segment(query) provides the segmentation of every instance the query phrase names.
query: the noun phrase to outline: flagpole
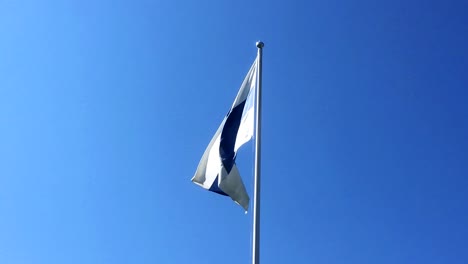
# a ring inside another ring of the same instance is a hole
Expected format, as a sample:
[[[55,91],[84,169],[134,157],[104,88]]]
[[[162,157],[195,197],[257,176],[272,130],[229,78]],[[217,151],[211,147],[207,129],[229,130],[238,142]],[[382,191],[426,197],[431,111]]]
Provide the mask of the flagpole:
[[[254,186],[253,215],[253,245],[252,264],[259,264],[259,255],[260,251],[259,247],[260,237],[260,178],[261,144],[261,99],[262,77],[262,50],[264,46],[264,42],[258,41],[256,45],[258,49],[258,81],[256,101],[256,113],[255,136],[255,163]]]

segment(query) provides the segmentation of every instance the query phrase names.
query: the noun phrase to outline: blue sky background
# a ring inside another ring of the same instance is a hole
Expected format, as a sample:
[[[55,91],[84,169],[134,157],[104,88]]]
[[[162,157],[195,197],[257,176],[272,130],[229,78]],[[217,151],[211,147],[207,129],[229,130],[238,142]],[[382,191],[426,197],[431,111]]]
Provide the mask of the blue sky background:
[[[267,263],[468,263],[468,73],[467,1],[205,1],[107,1],[38,1],[2,0],[0,4],[0,263],[11,264],[34,263],[249,263],[251,256],[251,217],[229,199],[203,190],[190,182],[202,153],[231,104],[243,79],[256,55],[255,40],[265,41],[263,72],[264,97],[261,261]],[[239,152],[238,164],[248,190],[252,194],[252,143]]]

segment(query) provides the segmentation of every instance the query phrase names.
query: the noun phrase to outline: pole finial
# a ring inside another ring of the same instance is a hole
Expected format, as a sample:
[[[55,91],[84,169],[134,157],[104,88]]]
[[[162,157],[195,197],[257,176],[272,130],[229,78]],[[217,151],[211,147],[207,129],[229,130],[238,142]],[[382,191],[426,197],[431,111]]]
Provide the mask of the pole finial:
[[[264,47],[264,43],[261,41],[257,41],[256,43],[256,47],[261,49],[262,48]]]

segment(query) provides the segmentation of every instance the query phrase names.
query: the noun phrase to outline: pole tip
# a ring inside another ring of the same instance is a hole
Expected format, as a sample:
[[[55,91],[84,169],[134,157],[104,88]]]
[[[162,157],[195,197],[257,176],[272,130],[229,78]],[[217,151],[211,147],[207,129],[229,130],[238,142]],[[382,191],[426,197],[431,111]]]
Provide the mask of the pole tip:
[[[256,43],[256,47],[261,49],[262,48],[264,47],[264,43],[261,41],[257,41]]]

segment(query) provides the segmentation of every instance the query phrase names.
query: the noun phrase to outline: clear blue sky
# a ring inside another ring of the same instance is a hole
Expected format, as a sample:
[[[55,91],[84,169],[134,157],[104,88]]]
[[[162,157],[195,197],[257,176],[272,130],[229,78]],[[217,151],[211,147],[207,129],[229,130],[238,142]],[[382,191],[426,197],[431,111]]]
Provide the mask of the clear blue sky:
[[[264,58],[263,158],[261,260],[266,264],[301,263],[347,264],[442,263],[468,263],[468,22],[466,1],[205,1],[108,1],[38,1],[2,0],[0,4],[0,263],[11,264],[113,263],[249,263],[251,255],[251,217],[229,199],[203,190],[190,182],[203,151],[232,103],[242,81],[256,55],[255,40],[265,41]],[[252,143],[239,152],[238,163],[248,191],[252,194]]]

